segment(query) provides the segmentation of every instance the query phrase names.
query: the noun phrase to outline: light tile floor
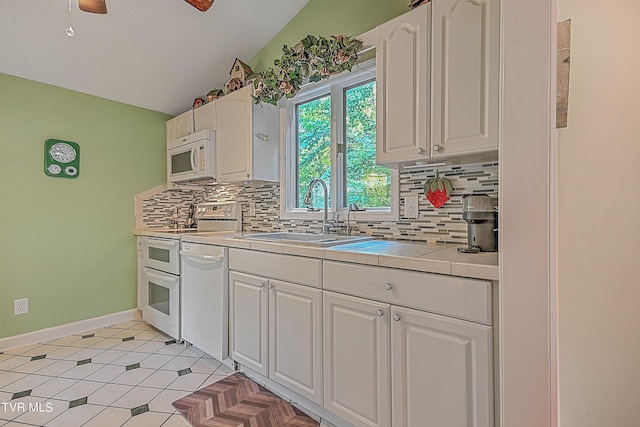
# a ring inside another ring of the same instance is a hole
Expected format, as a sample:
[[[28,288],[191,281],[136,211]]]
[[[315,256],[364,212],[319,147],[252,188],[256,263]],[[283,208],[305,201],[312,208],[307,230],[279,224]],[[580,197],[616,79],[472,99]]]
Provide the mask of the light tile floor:
[[[231,374],[232,370],[194,347],[182,345],[153,328],[143,321],[135,320],[116,325],[0,353],[0,427],[28,426],[74,427],[78,426],[95,427],[189,427],[189,423],[173,408],[172,402]]]

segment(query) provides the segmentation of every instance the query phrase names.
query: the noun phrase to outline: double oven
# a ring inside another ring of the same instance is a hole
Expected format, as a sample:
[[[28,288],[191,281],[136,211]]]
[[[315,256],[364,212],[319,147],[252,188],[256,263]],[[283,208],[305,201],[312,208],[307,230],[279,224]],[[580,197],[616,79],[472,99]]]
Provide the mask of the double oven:
[[[180,243],[179,236],[170,236],[176,238],[164,238],[145,236],[139,236],[138,241],[139,275],[138,297],[139,307],[145,320],[150,324],[175,339],[180,339]]]
[[[156,328],[179,341],[186,340],[222,361],[226,356],[228,336],[227,317],[227,250],[215,244],[206,244],[207,236],[214,236],[220,233],[239,232],[242,228],[241,203],[229,201],[201,203],[196,208],[197,229],[166,230],[148,230],[138,234],[138,307],[142,312],[143,319]],[[193,236],[182,241],[183,236]]]

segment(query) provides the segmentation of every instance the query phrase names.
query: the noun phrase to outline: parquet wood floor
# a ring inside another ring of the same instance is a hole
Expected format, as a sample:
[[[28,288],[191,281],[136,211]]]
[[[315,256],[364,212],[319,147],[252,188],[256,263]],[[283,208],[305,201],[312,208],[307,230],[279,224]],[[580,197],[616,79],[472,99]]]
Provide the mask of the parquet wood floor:
[[[240,373],[236,373],[174,402],[173,405],[194,427],[318,427],[318,422]]]

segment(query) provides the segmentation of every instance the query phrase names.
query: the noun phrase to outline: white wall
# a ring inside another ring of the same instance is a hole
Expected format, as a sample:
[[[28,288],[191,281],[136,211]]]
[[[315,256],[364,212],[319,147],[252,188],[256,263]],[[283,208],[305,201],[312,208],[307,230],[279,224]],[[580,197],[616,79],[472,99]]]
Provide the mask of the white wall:
[[[640,56],[638,48],[640,37],[640,1],[622,0],[607,3],[579,0],[558,0],[558,20],[572,19],[570,93],[568,127],[558,132],[558,279],[560,427],[636,427],[640,425]]]

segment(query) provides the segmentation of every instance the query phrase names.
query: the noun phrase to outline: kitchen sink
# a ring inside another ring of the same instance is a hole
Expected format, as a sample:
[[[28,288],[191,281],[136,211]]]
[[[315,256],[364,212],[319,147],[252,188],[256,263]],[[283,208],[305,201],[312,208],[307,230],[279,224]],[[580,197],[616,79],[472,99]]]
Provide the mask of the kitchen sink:
[[[298,244],[312,246],[319,246],[324,247],[359,242],[373,239],[372,237],[364,236],[348,236],[325,234],[299,233],[286,232],[274,232],[270,233],[266,233],[250,234],[236,237],[236,238],[259,241],[277,242],[291,244]]]

